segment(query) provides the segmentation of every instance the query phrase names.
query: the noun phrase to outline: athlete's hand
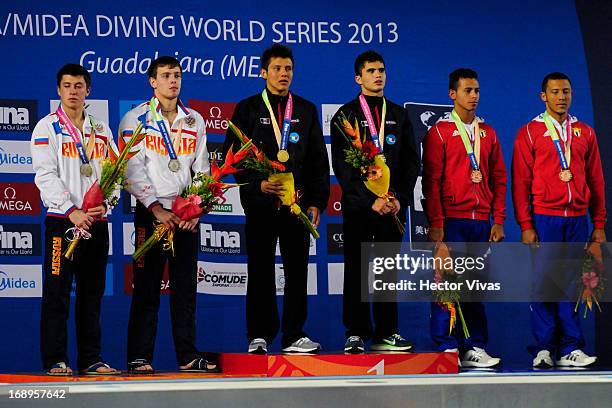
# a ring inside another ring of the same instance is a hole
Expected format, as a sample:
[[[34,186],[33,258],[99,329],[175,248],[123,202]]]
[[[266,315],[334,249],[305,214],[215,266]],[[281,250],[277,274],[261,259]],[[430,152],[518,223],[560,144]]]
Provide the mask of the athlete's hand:
[[[387,200],[381,198],[377,198],[371,207],[373,211],[374,211],[380,215],[385,215],[389,213],[390,213],[390,209],[387,205]]]
[[[605,230],[601,229],[594,229],[592,233],[591,240],[593,242],[602,243],[606,242],[606,237]]]
[[[503,225],[498,224],[494,224],[491,229],[490,234],[489,241],[492,242],[498,242],[502,241],[505,237],[505,235]]]
[[[94,218],[81,210],[77,209],[69,213],[69,219],[76,227],[81,228],[85,230],[89,230],[94,221]]]
[[[316,228],[318,227],[320,220],[320,211],[318,207],[312,206],[307,209],[307,214],[309,217],[313,226]]]
[[[285,190],[282,184],[280,183],[271,182],[267,180],[262,180],[261,185],[261,191],[265,194],[274,195],[279,197],[282,195]]]
[[[151,210],[156,219],[160,222],[170,230],[174,230],[176,226],[180,224],[181,220],[176,215],[171,212],[166,210],[160,205],[155,205]]]
[[[444,238],[444,232],[443,228],[430,227],[428,233],[428,235],[429,239],[433,242],[442,242]]]
[[[188,231],[192,232],[196,232],[196,227],[199,221],[199,216],[194,218],[190,220],[184,221],[181,220],[179,224],[179,229]]]
[[[522,243],[529,245],[533,245],[537,247],[538,245],[539,240],[536,231],[533,229],[530,229],[522,231],[521,238]]]

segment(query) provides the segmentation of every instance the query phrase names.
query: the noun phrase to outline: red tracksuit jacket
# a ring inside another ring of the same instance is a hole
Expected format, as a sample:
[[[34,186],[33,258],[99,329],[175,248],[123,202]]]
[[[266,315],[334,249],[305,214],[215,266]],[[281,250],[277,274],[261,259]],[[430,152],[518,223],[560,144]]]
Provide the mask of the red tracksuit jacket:
[[[455,124],[448,114],[429,130],[424,140],[423,163],[423,192],[425,197],[424,208],[431,227],[443,228],[445,218],[458,218],[490,221],[491,212],[495,224],[503,225],[506,216],[505,201],[507,175],[499,141],[493,128],[485,123],[479,122],[481,147],[480,164],[483,180],[479,183],[472,183],[471,176],[472,168],[460,135]]]
[[[595,133],[592,128],[574,117],[570,117],[572,132],[571,157],[570,170],[573,176],[570,182],[563,182],[559,177],[561,167],[558,155],[541,114],[519,130],[515,139],[512,166],[512,192],[516,219],[522,230],[533,229],[532,213],[545,215],[569,217],[585,215],[588,207],[595,228],[604,228],[606,219],[604,180],[599,150]],[[566,145],[561,141],[564,150]]]

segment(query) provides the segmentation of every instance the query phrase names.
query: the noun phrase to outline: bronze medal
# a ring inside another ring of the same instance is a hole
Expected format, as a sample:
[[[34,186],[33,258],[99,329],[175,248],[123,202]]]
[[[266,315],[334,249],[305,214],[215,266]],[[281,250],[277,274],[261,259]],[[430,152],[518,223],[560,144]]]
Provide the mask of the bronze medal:
[[[289,157],[288,151],[286,150],[279,150],[279,151],[277,154],[277,158],[280,162],[284,163],[288,161]]]
[[[83,176],[90,177],[91,177],[93,173],[93,169],[91,165],[89,163],[85,163],[80,166],[80,172]]]
[[[473,170],[471,174],[471,179],[473,183],[480,183],[482,180],[482,174],[480,170]]]
[[[560,180],[567,183],[568,182],[574,177],[569,169],[563,169],[559,174],[559,176]]]

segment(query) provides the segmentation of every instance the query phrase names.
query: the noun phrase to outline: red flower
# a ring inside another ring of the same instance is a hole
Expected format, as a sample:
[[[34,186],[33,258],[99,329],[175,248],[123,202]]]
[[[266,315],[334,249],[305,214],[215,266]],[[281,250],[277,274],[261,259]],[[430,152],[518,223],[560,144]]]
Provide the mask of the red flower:
[[[276,161],[270,160],[269,161],[270,165],[275,169],[280,172],[284,172],[285,170],[286,169],[284,165]]]
[[[599,282],[599,276],[594,272],[589,272],[583,274],[581,279],[584,286],[589,289],[594,289],[598,286]]]
[[[189,220],[199,216],[202,212],[201,208],[199,204],[195,204],[195,199],[192,194],[188,198],[184,198],[180,196],[177,197],[172,207],[172,212],[182,220]],[[201,198],[200,201],[201,204]]]
[[[214,182],[209,185],[209,190],[214,197],[222,197],[223,195],[223,183]]]
[[[364,142],[362,147],[362,151],[366,156],[369,160],[373,160],[376,155],[379,154],[379,149],[375,146],[373,142],[368,140]]]

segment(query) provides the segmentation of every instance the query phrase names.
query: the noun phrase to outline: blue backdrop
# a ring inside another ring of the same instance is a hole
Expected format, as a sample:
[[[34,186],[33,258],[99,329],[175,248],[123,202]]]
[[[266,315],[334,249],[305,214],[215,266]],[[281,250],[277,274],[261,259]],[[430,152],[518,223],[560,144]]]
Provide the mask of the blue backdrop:
[[[452,1],[371,3],[362,0],[329,2],[317,1],[281,5],[237,0],[230,3],[186,0],[180,2],[134,1],[130,2],[106,1],[103,8],[70,1],[58,0],[52,3],[22,0],[19,5],[0,4],[0,77],[5,82],[0,95],[0,224],[7,234],[1,235],[0,279],[19,278],[35,281],[36,288],[0,288],[1,333],[0,338],[0,372],[39,370],[38,331],[40,309],[42,214],[34,189],[27,142],[37,120],[48,113],[56,97],[55,72],[66,62],[81,62],[92,74],[91,109],[103,117],[116,132],[122,114],[134,104],[152,96],[144,71],[155,55],[177,55],[183,66],[182,100],[199,110],[207,121],[210,151],[221,148],[226,118],[240,99],[260,91],[264,81],[258,77],[260,52],[275,41],[292,46],[296,62],[292,90],[317,104],[325,128],[336,104],[341,104],[357,95],[352,66],[356,54],[373,47],[385,56],[388,79],[385,95],[399,104],[408,104],[414,116],[450,103],[447,94],[448,72],[462,65],[476,69],[480,75],[481,95],[479,114],[498,131],[508,169],[514,136],[521,125],[544,110],[538,93],[542,76],[551,71],[564,71],[571,77],[574,90],[572,113],[588,123],[593,123],[591,92],[582,36],[573,0],[496,2]],[[244,312],[244,230],[238,202],[234,196],[228,206],[202,219],[201,236],[205,239],[199,258],[198,343],[203,350],[244,351],[246,347]],[[341,296],[337,294],[342,258],[338,196],[334,194],[320,227],[321,237],[312,248],[308,332],[327,351],[340,349],[344,341],[341,320]],[[132,222],[130,199],[125,196],[112,214],[112,254],[109,258],[107,294],[103,301],[103,355],[113,365],[124,368],[129,304]],[[501,356],[507,368],[529,367],[531,361],[524,347],[531,339],[527,304],[493,304],[489,305],[490,353]],[[429,336],[429,305],[406,302],[400,306],[401,334],[415,341],[417,350],[433,349]],[[161,306],[155,364],[158,369],[175,369],[167,299],[165,295]],[[507,240],[520,239],[508,193]],[[592,319],[584,321],[590,352],[594,351]],[[415,124],[421,138],[427,127],[425,122]],[[70,347],[74,355],[74,326],[70,326]],[[412,227],[413,238],[419,239],[416,223]],[[283,283],[279,266],[279,292]],[[413,211],[413,220],[423,215]],[[280,350],[276,340],[271,349]]]

